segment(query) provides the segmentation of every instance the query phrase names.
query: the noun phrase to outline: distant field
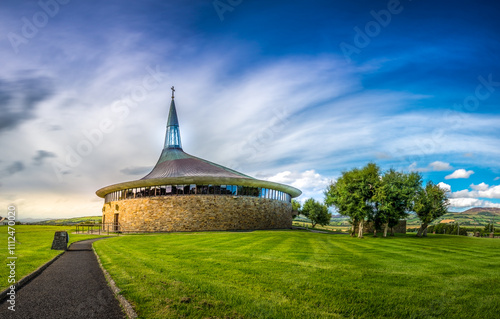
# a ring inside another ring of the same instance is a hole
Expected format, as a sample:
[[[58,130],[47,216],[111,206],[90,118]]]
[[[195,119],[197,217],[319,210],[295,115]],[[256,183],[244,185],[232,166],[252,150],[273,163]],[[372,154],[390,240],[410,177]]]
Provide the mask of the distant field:
[[[179,233],[123,236],[94,243],[104,265],[122,290],[122,294],[131,301],[141,318],[390,318],[498,318],[500,313],[500,240],[440,235],[431,235],[427,238],[417,238],[413,235],[399,235],[389,238],[373,238],[357,239],[345,235],[323,234],[292,230],[282,231]]]
[[[17,281],[35,270],[46,262],[58,255],[61,251],[55,250],[51,250],[51,247],[55,231],[68,231],[70,243],[81,240],[103,236],[99,236],[82,234],[71,234],[75,228],[71,226],[49,226],[27,225],[15,225],[16,235],[16,248],[15,250],[17,258],[16,263],[16,279]],[[0,253],[3,261],[7,261],[8,251],[8,226],[0,226]],[[10,286],[7,280],[9,268],[4,265],[0,269],[0,291]]]
[[[37,222],[36,224],[43,225],[71,225],[76,224],[93,222],[97,223],[101,223],[102,219],[102,216],[87,216],[85,217],[66,218],[62,219],[52,219],[50,220]]]
[[[335,232],[348,232],[351,226],[332,226],[328,225],[326,226],[316,225],[314,229],[321,230],[325,230]],[[312,226],[311,222],[303,221],[293,221],[293,226],[301,227],[312,228]]]

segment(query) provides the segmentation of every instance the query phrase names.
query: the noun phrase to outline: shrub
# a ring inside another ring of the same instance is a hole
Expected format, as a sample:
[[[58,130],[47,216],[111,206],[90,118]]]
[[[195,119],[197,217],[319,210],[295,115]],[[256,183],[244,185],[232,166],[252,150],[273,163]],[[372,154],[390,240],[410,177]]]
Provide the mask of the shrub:
[[[438,224],[429,226],[428,228],[428,232],[430,233],[434,232],[437,234],[444,234],[457,235],[457,232],[461,235],[467,236],[467,231],[473,231],[465,227],[459,227],[457,223],[451,224],[446,224],[440,223]]]

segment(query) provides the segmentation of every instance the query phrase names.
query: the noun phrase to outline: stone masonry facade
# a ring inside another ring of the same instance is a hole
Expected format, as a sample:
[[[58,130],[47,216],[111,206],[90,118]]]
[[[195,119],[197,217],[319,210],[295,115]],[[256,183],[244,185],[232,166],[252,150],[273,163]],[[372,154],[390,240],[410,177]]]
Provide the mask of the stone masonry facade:
[[[103,209],[103,222],[109,225],[114,221],[117,215],[121,231],[146,232],[195,231],[226,230],[277,229],[292,228],[292,208],[291,203],[276,200],[243,196],[201,195],[183,195],[181,196],[169,196],[140,198],[116,201],[105,203]]]

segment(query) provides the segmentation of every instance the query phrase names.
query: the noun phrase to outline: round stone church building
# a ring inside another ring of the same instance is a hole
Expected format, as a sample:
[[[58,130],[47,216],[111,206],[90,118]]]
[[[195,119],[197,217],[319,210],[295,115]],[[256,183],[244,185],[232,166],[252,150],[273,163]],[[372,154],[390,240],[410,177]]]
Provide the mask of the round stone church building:
[[[290,186],[256,179],[225,167],[186,153],[182,149],[178,119],[174,99],[174,90],[172,86],[172,99],[169,112],[165,142],[160,158],[151,172],[141,179],[112,185],[100,189],[95,193],[105,200],[103,210],[103,227],[116,231],[145,232],[269,229],[292,228],[292,210],[291,199],[300,195],[302,191]]]

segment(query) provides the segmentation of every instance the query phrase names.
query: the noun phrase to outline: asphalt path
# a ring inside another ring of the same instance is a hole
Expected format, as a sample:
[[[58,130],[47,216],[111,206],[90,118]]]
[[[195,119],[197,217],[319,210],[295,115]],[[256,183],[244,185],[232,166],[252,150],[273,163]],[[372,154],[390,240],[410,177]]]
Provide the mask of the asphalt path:
[[[83,318],[87,319],[96,318],[103,319],[126,318],[117,300],[114,296],[99,266],[97,259],[92,250],[92,242],[99,239],[93,239],[72,244],[68,250],[58,259],[48,267],[38,276],[16,292],[15,312],[8,310],[9,303],[5,301],[0,304],[0,318],[29,318],[38,319],[42,318],[53,319]],[[23,261],[18,259],[18,263]]]

